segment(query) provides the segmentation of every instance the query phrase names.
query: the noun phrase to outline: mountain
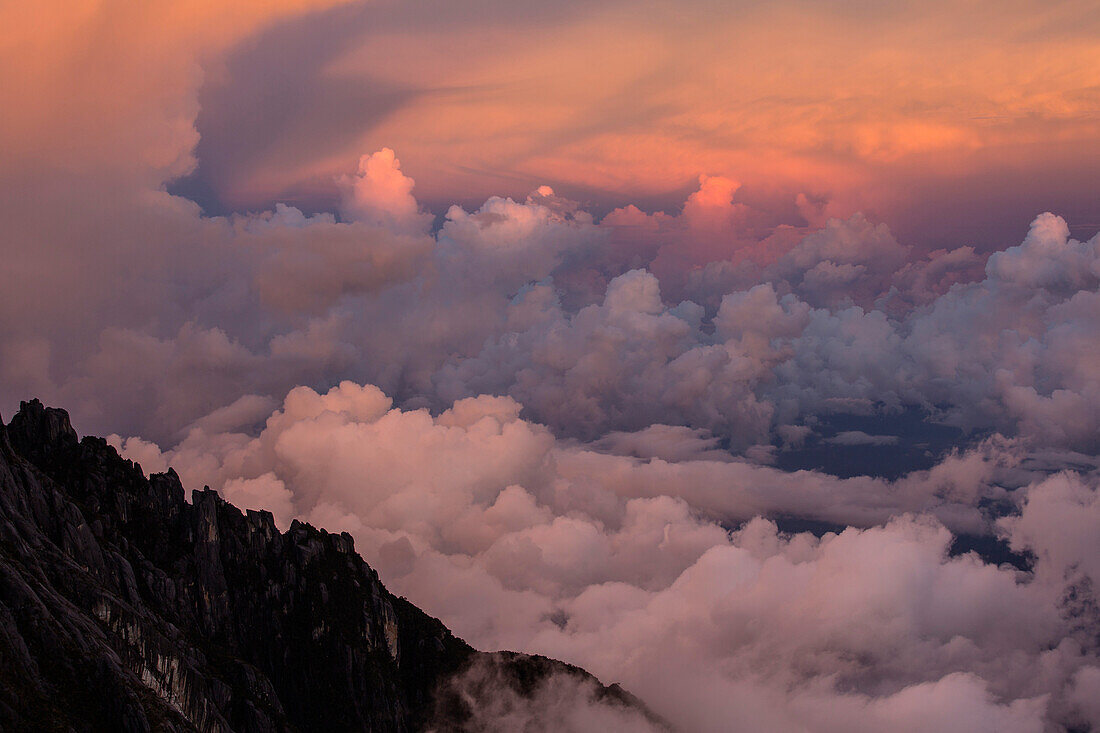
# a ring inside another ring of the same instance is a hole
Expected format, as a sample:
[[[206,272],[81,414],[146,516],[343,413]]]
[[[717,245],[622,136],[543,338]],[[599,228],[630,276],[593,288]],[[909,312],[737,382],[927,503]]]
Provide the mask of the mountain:
[[[190,504],[175,471],[145,477],[139,465],[124,459],[101,438],[77,436],[65,411],[46,407],[36,400],[24,404],[6,427],[0,421],[0,730],[116,731],[507,730],[512,724],[493,724],[496,715],[520,721],[523,705],[536,699],[549,680],[566,679],[576,706],[606,706],[647,728],[665,726],[619,686],[606,687],[580,668],[534,655],[477,652],[438,621],[386,590],[375,573],[354,550],[351,535],[330,533],[296,521],[281,534],[268,511],[240,511],[209,489],[193,492]]]

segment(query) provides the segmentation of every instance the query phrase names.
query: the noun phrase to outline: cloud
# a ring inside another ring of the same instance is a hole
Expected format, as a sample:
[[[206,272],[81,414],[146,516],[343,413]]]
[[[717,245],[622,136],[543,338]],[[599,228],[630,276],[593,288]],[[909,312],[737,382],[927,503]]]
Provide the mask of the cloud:
[[[1078,475],[1064,473],[1052,477],[1033,487],[1028,493],[1020,516],[1001,519],[1000,525],[1014,547],[1035,553],[1041,573],[1053,582],[1100,578],[1100,539],[1094,531],[1100,521],[1100,496],[1095,485],[1085,481]]]
[[[361,152],[388,145],[397,151],[437,213],[459,198],[467,205],[495,194],[520,196],[544,182],[606,210],[632,202],[656,208],[676,206],[702,173],[740,183],[739,196],[782,199],[789,214],[798,193],[836,217],[863,211],[890,222],[902,239],[930,249],[974,243],[982,251],[1000,244],[1043,208],[1059,209],[1081,223],[1095,221],[1089,192],[1097,188],[1095,22],[1088,2],[1064,2],[1057,14],[984,2],[965,7],[943,2],[873,11],[861,7],[740,2],[721,7],[693,0],[656,4],[642,16],[623,3],[578,4],[480,3],[482,17],[493,17],[492,31],[458,16],[443,3],[368,6],[301,17],[234,48],[228,63],[215,74],[198,127],[209,147],[210,184],[226,204],[242,209],[266,208],[289,195],[324,201],[315,191],[352,170]],[[1029,56],[1050,72],[1039,82],[1009,56],[1022,43],[1019,29],[1040,25],[1045,33],[1026,36]],[[939,33],[943,18],[966,42]],[[743,38],[735,47],[726,42],[732,32]]]
[[[337,223],[330,214],[306,217],[297,209],[279,204],[274,211],[238,220],[235,244],[255,251],[254,289],[260,303],[273,310],[297,316],[326,313],[346,297],[360,295],[413,277],[430,252],[434,242],[426,234],[424,217],[418,214],[413,200],[413,207],[392,215],[380,213],[370,222]],[[386,223],[390,228],[381,227],[377,223]],[[397,207],[400,202],[385,202]]]
[[[346,382],[324,394],[302,387],[292,390],[257,435],[196,429],[176,448],[165,452],[135,439],[115,443],[146,466],[173,464],[187,484],[208,483],[236,502],[275,509],[280,525],[297,516],[352,533],[362,551],[392,589],[415,600],[479,646],[517,648],[561,658],[624,684],[685,730],[728,730],[732,720],[748,729],[844,730],[859,721],[869,730],[1033,730],[1092,714],[1082,699],[1097,661],[1088,614],[1066,604],[1069,591],[1083,609],[1092,597],[1094,538],[1100,526],[1094,476],[1054,474],[1020,465],[1026,449],[1003,438],[892,483],[868,478],[839,479],[814,472],[785,473],[771,467],[708,460],[709,444],[696,434],[662,428],[612,436],[602,447],[631,452],[668,433],[686,442],[675,464],[655,456],[611,455],[554,436],[547,428],[521,418],[522,405],[509,398],[482,396],[460,400],[439,414],[397,408],[378,388]],[[945,522],[961,531],[982,532],[981,509],[1006,502],[1019,504],[1020,514],[997,524],[1015,550],[1034,552],[1038,560],[1031,573],[948,552],[954,539]],[[790,514],[857,526],[821,535],[783,532],[766,516]],[[573,715],[557,705],[565,693],[548,689],[545,715]],[[534,713],[501,700],[500,718]]]
[[[91,418],[160,440],[185,433],[190,423],[246,394],[274,399],[296,384],[333,384],[346,377],[377,383],[405,404],[439,410],[458,399],[483,394],[509,395],[558,434],[593,440],[613,431],[635,432],[655,423],[707,431],[732,450],[767,461],[768,445],[790,442],[776,430],[846,412],[885,416],[916,408],[970,432],[997,431],[1072,450],[1092,450],[1100,388],[1089,356],[1095,328],[1097,239],[1076,241],[1057,217],[1040,216],[1024,243],[991,257],[984,280],[971,280],[973,253],[954,250],[915,260],[884,228],[857,216],[790,239],[771,264],[753,264],[715,291],[723,277],[680,282],[689,299],[670,302],[660,279],[644,267],[617,272],[626,260],[613,246],[620,223],[606,226],[546,186],[521,202],[495,197],[473,212],[453,206],[439,231],[432,235],[392,152],[366,156],[360,205],[378,205],[372,223],[306,215],[292,207],[227,219],[209,219],[174,203],[169,217],[200,242],[191,261],[177,258],[149,267],[172,278],[163,290],[151,278],[132,294],[144,308],[127,308],[121,291],[100,290],[76,320],[45,310],[34,338],[16,310],[8,320],[11,382],[47,389]],[[1038,269],[1010,263],[1041,257],[1042,280],[1024,278]],[[124,383],[142,388],[111,395]],[[660,236],[679,236],[674,226]],[[204,285],[201,273],[216,272]]]
[[[896,445],[899,441],[898,436],[890,435],[871,435],[861,431],[842,431],[836,435],[826,439],[825,442],[838,445],[852,446],[861,445]]]
[[[1100,405],[1100,236],[1083,237],[1095,187],[1095,32],[1075,3],[1044,19],[1025,74],[1003,57],[1035,19],[971,6],[944,9],[957,28],[983,27],[980,43],[929,43],[925,18],[894,7],[869,19],[854,9],[662,7],[642,16],[626,5],[490,3],[480,13],[403,3],[310,14],[329,3],[247,4],[225,19],[186,3],[167,16],[101,3],[0,10],[9,39],[0,50],[0,217],[5,227],[0,285],[0,407],[33,394],[70,409],[81,430],[103,434],[149,472],[175,466],[188,486],[212,485],[233,502],[351,532],[388,583],[480,645],[549,653],[621,681],[686,730],[1036,730],[1098,724],[1096,614]],[[549,716],[562,725],[634,725],[618,711],[560,703],[588,692],[555,680],[529,709],[502,697],[499,720]],[[775,466],[845,446],[920,464],[894,481],[875,476],[871,459],[848,478]],[[200,178],[242,210],[216,217],[168,189],[199,164]],[[961,534],[1004,544],[983,556],[957,553]],[[295,92],[256,81],[273,57]],[[944,424],[960,431],[951,449],[925,438]],[[282,43],[304,51],[301,69],[287,69]],[[855,22],[872,25],[869,43],[850,42]],[[364,68],[384,99],[364,99]],[[895,94],[855,94],[887,79]],[[226,129],[249,139],[229,156]],[[1069,212],[1033,217],[1037,201]],[[490,26],[498,42],[470,44]],[[998,551],[1024,567],[993,563]]]
[[[704,430],[668,425],[654,424],[635,432],[614,431],[589,445],[597,449],[604,449],[611,453],[647,459],[657,458],[669,462],[677,462],[689,460],[707,460],[725,462],[734,460],[730,454],[720,448],[718,439],[709,435]]]
[[[1096,702],[1100,693],[1100,668],[1094,667],[1083,667],[1076,675],[1069,695],[1070,701],[1075,713],[1074,723],[1095,726],[1100,723],[1100,707]]]
[[[390,147],[360,158],[360,171],[342,179],[342,218],[279,204],[271,211],[206,218],[192,203],[135,181],[60,219],[36,205],[20,216],[36,220],[25,229],[50,247],[25,246],[4,293],[5,401],[12,402],[32,389],[86,417],[89,425],[165,440],[185,433],[192,422],[246,394],[275,400],[295,385],[331,386],[346,378],[378,384],[404,405],[439,410],[463,396],[508,395],[559,435],[590,440],[660,424],[707,431],[734,452],[766,463],[786,440],[777,430],[846,412],[888,416],[914,408],[974,434],[996,431],[1074,450],[1093,450],[1100,388],[1090,356],[1096,322],[1097,240],[1073,240],[1064,219],[1042,214],[1023,243],[992,254],[983,274],[980,256],[967,246],[923,255],[863,214],[792,227],[764,208],[735,200],[743,189],[728,176],[703,176],[678,216],[622,207],[601,219],[544,185],[522,200],[493,196],[474,209],[451,205],[436,232]],[[36,282],[56,282],[52,298]]]
[[[415,182],[400,171],[400,164],[392,149],[384,148],[377,152],[360,158],[358,175],[341,180],[345,193],[341,212],[347,217],[353,220],[382,226],[394,231],[408,231],[414,234],[425,233],[431,224],[431,216],[421,212],[418,203],[411,193]]]
[[[499,658],[492,661],[480,660],[448,683],[443,692],[444,699],[456,702],[471,714],[463,729],[488,733],[504,733],[517,730],[537,732],[568,731],[576,733],[626,732],[655,733],[667,730],[662,724],[600,692],[594,681],[565,671],[549,674],[543,679],[534,682],[528,695],[514,688],[515,675],[504,674]]]
[[[444,400],[482,392],[508,393],[560,432],[591,438],[607,430],[638,429],[656,421],[708,429],[742,447],[765,441],[773,427],[839,411],[888,412],[907,406],[938,410],[946,421],[972,431],[980,426],[1077,449],[1092,445],[1096,383],[1086,352],[1093,340],[1095,275],[1090,274],[1097,239],[1079,243],[1045,215],[1035,221],[1045,235],[1046,263],[1061,262],[1069,280],[1051,289],[1006,278],[1005,266],[994,256],[985,280],[967,282],[947,273],[972,272],[970,252],[943,253],[914,265],[885,229],[859,218],[831,224],[797,242],[775,265],[754,272],[766,282],[724,294],[712,319],[705,308],[690,300],[671,307],[663,297],[662,285],[653,274],[636,269],[611,279],[602,300],[570,313],[548,282],[520,292],[508,306],[509,319],[502,333],[487,340],[478,357],[453,358],[432,377]],[[844,297],[835,302],[821,289],[829,283],[812,274],[842,271],[858,274],[835,283]],[[1034,233],[1019,247],[1005,251],[1034,252]]]

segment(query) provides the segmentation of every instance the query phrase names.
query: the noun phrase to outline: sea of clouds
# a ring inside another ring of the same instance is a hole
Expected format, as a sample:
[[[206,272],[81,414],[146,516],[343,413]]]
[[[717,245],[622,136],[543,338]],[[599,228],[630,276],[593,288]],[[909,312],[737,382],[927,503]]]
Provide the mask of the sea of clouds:
[[[165,36],[109,24],[148,60],[139,68],[108,53],[56,70],[38,50],[66,48],[64,28],[40,47],[16,36],[9,48],[41,60],[27,86],[0,85],[10,115],[1,124],[0,169],[0,218],[5,227],[0,286],[0,406],[8,411],[30,395],[69,409],[80,432],[102,434],[149,473],[174,466],[190,489],[208,484],[240,507],[270,509],[284,529],[294,517],[355,536],[357,548],[388,584],[480,648],[506,648],[555,656],[622,685],[686,731],[1059,731],[1100,725],[1100,235],[1081,242],[1058,215],[1037,212],[1030,229],[990,254],[966,245],[932,251],[896,240],[888,225],[800,195],[793,218],[737,201],[737,181],[706,175],[674,214],[622,207],[600,217],[543,185],[524,199],[496,198],[434,216],[422,208],[392,149],[363,156],[355,173],[339,179],[339,210],[308,215],[293,206],[213,217],[165,185],[193,168],[202,59],[249,30],[267,10],[248,5],[229,28],[196,18]],[[592,693],[563,678],[551,682],[532,705],[505,698],[483,725],[501,730],[529,721],[581,730],[642,729],[638,716],[577,702]]]
[[[339,214],[307,216],[292,208],[203,222],[241,256],[213,321],[192,317],[160,337],[128,327],[106,330],[89,358],[91,389],[79,396],[134,427],[110,440],[150,472],[174,466],[188,486],[210,485],[239,506],[271,509],[282,527],[296,517],[351,534],[385,581],[479,647],[516,649],[559,657],[623,684],[684,730],[879,730],[1038,731],[1100,723],[1100,618],[1092,579],[1099,577],[1100,239],[1074,241],[1061,218],[1040,214],[1021,242],[984,257],[968,248],[917,254],[863,216],[772,229],[745,240],[754,213],[731,202],[732,182],[707,177],[676,216],[620,209],[599,221],[544,186],[522,202],[494,198],[472,213],[454,206],[438,226],[419,208],[391,150],[364,157]],[[896,417],[915,414],[924,422],[956,427],[951,447],[921,453],[925,466],[894,477],[783,469],[784,456],[810,446],[921,449]],[[959,552],[959,536],[1001,539],[1001,556]],[[546,709],[507,712],[552,720],[568,711],[567,696],[549,689]],[[860,416],[886,432],[836,429],[836,416]],[[814,532],[783,530],[791,518],[818,523]],[[117,390],[103,387],[124,368]]]

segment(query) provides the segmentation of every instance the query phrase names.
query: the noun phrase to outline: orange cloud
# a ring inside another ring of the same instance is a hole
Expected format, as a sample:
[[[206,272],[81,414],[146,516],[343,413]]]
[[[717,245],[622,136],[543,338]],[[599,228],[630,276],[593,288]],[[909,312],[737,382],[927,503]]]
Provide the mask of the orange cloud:
[[[845,214],[863,207],[887,213],[910,196],[909,182],[971,176],[1018,159],[1025,168],[1046,165],[1057,146],[1075,146],[1078,159],[1065,174],[1079,183],[1095,181],[1100,149],[1100,27],[1090,2],[1075,0],[1053,6],[1027,2],[854,7],[793,2],[716,5],[693,2],[602,5],[580,9],[568,5],[534,22],[517,10],[468,22],[431,22],[426,6],[387,6],[362,16],[361,40],[323,67],[323,77],[353,86],[358,80],[423,91],[350,138],[344,150],[302,157],[293,167],[264,160],[234,173],[224,193],[242,202],[272,197],[301,181],[324,179],[350,171],[360,151],[388,146],[399,151],[424,200],[477,199],[497,192],[519,195],[546,181],[569,193],[623,200],[685,189],[702,173],[731,177],[748,186],[827,194],[842,201]],[[310,139],[293,138],[294,147],[308,151]]]
[[[204,66],[232,44],[274,21],[335,4],[341,0],[248,0],[227,5],[206,0],[190,0],[164,4],[122,3],[105,0],[45,0],[33,3],[7,3],[0,7],[0,109],[0,158],[10,170],[21,160],[23,167],[51,167],[72,171],[121,167],[143,170],[162,177],[184,174],[193,164],[189,153],[199,138],[193,124],[198,110],[197,92],[204,78]]]

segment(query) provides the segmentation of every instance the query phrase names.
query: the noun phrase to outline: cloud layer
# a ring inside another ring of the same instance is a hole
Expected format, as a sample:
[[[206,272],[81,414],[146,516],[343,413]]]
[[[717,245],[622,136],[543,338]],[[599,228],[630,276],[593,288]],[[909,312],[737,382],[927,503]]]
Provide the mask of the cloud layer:
[[[1017,442],[988,443],[894,482],[809,473],[787,474],[770,467],[693,457],[674,462],[612,455],[554,437],[547,428],[519,418],[520,406],[509,398],[478,397],[461,400],[439,415],[398,409],[378,388],[346,382],[323,395],[301,386],[292,391],[257,436],[197,429],[171,452],[133,438],[116,444],[149,471],[175,465],[186,483],[208,483],[239,505],[271,508],[284,526],[292,516],[348,530],[390,586],[441,617],[476,645],[528,650],[563,658],[627,686],[687,730],[770,729],[847,730],[857,723],[866,730],[1032,730],[1094,718],[1087,695],[1098,667],[1093,589],[1100,522],[1097,473],[1049,475],[1049,468],[1020,465],[1027,453]],[[953,555],[951,526],[963,532],[998,532],[1017,551],[1035,554],[1034,571],[986,563],[973,554]],[[763,516],[793,514],[851,526],[838,534],[786,533]],[[988,507],[997,501],[1018,507],[1001,520]]]
[[[475,14],[454,4],[245,3],[223,18],[203,2],[178,4],[171,17],[96,1],[0,10],[0,255],[0,409],[32,395],[68,408],[81,431],[104,434],[149,472],[175,466],[188,486],[211,485],[236,504],[351,532],[386,582],[478,645],[559,656],[627,687],[684,730],[1046,731],[1100,726],[1097,585],[1100,580],[1100,235],[1095,236],[1096,26],[1084,5],[890,8],[868,17],[853,7],[741,3],[730,11],[687,4],[534,5],[486,0]],[[503,698],[487,728],[537,719],[577,729],[636,729],[639,720],[575,701],[588,693],[552,679],[531,708]],[[937,28],[984,28],[965,44]],[[1064,202],[1069,220],[1043,210]]]

